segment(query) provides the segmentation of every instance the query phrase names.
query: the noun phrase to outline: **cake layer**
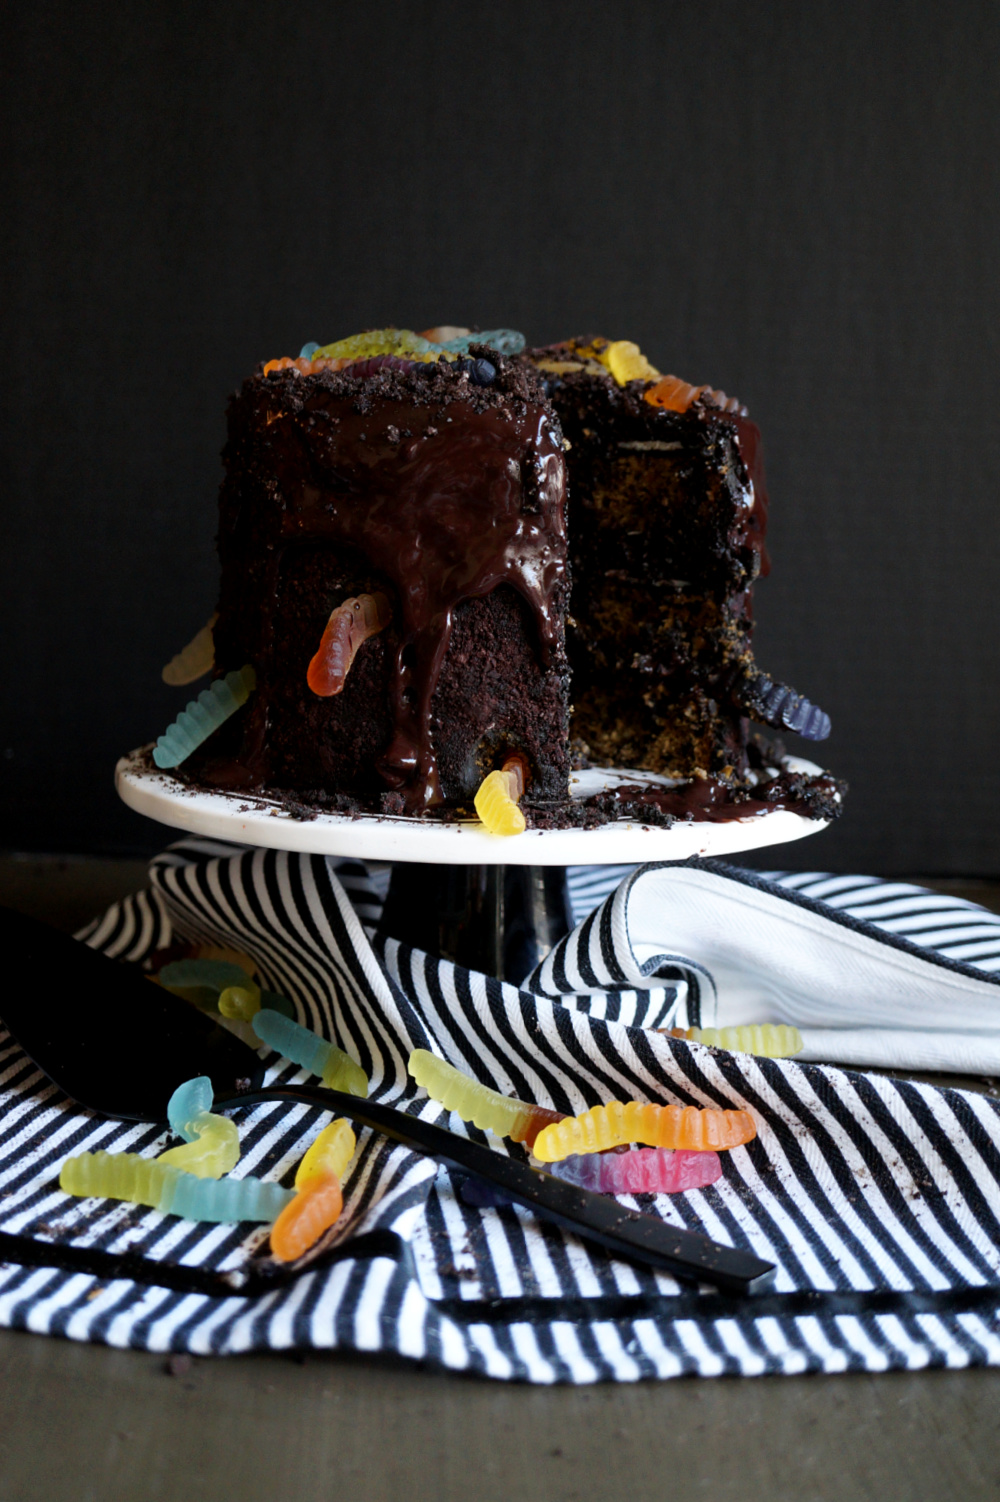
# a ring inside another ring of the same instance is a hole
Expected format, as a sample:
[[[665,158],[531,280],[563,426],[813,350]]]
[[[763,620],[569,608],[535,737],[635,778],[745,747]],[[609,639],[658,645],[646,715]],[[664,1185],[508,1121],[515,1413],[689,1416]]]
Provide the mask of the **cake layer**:
[[[362,806],[409,812],[468,805],[485,773],[514,752],[525,762],[527,806],[562,800],[568,787],[568,680],[564,628],[569,582],[565,533],[565,468],[561,433],[532,369],[493,354],[491,361],[409,365],[398,359],[306,373],[288,367],[252,377],[231,403],[219,542],[223,581],[215,635],[217,667],[253,662],[258,686],[238,739],[204,762],[200,775],[218,785],[275,787],[349,794]],[[315,693],[306,680],[333,612],[358,600],[381,600],[386,621],[356,649],[340,691]]]
[[[731,769],[739,777],[746,771],[746,728],[741,693],[753,670],[751,585],[767,567],[764,546],[766,500],[757,429],[745,416],[697,399],[682,413],[652,406],[640,381],[622,385],[596,361],[566,359],[567,347],[533,352],[570,445],[569,466],[572,507],[571,557],[574,582],[569,637],[574,709],[571,730],[586,755],[597,764],[641,768],[682,777]]]

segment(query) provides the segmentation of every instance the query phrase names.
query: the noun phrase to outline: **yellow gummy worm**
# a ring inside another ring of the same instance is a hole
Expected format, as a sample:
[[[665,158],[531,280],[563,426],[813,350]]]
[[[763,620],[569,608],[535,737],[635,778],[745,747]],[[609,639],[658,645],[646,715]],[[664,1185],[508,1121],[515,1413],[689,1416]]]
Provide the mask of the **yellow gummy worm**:
[[[800,1052],[804,1046],[802,1037],[797,1028],[782,1024],[755,1024],[713,1029],[689,1028],[685,1030],[678,1029],[674,1032],[690,1041],[722,1049],[765,1057],[780,1058],[790,1057]]]
[[[218,1007],[221,1015],[232,1020],[249,1022],[261,1006],[261,990],[253,981],[248,979],[245,984],[225,987],[220,993],[218,999]]]
[[[751,1115],[744,1111],[675,1105],[665,1106],[635,1102],[613,1102],[592,1108],[583,1114],[545,1127],[537,1136],[533,1150],[535,1157],[544,1162],[557,1162],[573,1154],[591,1153],[633,1143],[657,1147],[700,1151],[729,1149],[749,1141],[757,1134]]]
[[[369,1086],[368,1078],[361,1066],[344,1051],[331,1044],[327,1063],[320,1076],[323,1084],[329,1088],[354,1095],[360,1098],[367,1098]]]
[[[214,650],[213,629],[219,617],[214,613],[210,620],[195,636],[162,670],[162,680],[170,686],[183,686],[195,681],[211,670],[214,665]]]
[[[518,805],[518,799],[523,789],[523,781],[517,770],[503,769],[490,772],[479,787],[474,799],[474,805],[479,818],[488,831],[493,834],[506,836],[519,834],[525,830],[525,818]]]
[[[334,1121],[319,1134],[299,1163],[295,1178],[295,1189],[302,1189],[310,1178],[322,1177],[328,1174],[334,1175],[338,1181],[342,1181],[356,1148],[356,1138],[349,1122],[342,1118]]]
[[[235,1223],[241,1221],[273,1221],[294,1198],[292,1192],[275,1183],[254,1178],[210,1180],[164,1164],[162,1159],[148,1160],[131,1153],[110,1154],[102,1151],[78,1155],[62,1164],[59,1185],[65,1192],[80,1197],[95,1196],[141,1204],[190,1220],[213,1223]]]
[[[161,1154],[155,1161],[185,1171],[199,1178],[218,1179],[233,1169],[241,1156],[237,1126],[230,1118],[202,1111],[190,1124],[189,1129],[197,1133],[196,1140],[179,1145]]]
[[[427,1050],[419,1049],[411,1053],[408,1063],[409,1072],[434,1100],[481,1129],[489,1130],[500,1136],[511,1136],[519,1121],[532,1108],[525,1103],[505,1096],[474,1080]]]
[[[563,1119],[563,1113],[506,1096],[472,1079],[443,1060],[425,1050],[414,1050],[408,1062],[409,1073],[428,1091],[430,1097],[474,1125],[531,1147],[544,1126]]]
[[[658,380],[660,373],[647,359],[636,344],[630,341],[614,341],[606,346],[597,356],[600,361],[610,371],[618,385],[624,385],[630,381],[638,379],[646,381]]]
[[[97,1196],[155,1207],[159,1205],[166,1185],[177,1171],[164,1163],[163,1158],[145,1159],[130,1153],[99,1153],[85,1153],[67,1160],[62,1166],[59,1183],[64,1192],[80,1197]]]

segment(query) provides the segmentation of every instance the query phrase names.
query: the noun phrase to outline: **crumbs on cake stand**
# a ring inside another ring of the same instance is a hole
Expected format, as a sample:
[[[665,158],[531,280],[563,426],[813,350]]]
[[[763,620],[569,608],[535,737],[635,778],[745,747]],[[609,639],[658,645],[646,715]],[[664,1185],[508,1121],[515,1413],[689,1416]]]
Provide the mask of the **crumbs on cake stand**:
[[[626,780],[587,797],[521,805],[528,830],[591,830],[612,822],[627,821],[647,827],[668,828],[676,823],[727,822],[783,810],[814,820],[835,820],[842,811],[847,784],[828,772],[807,773],[791,769],[780,755],[770,765],[752,773],[747,781],[710,775],[675,784]],[[215,787],[179,766],[171,777],[191,797],[207,792],[239,800],[236,810],[311,822],[323,815],[337,815],[353,819],[406,817],[405,800],[399,792],[385,792],[367,801],[349,793],[318,790],[293,791],[266,785],[249,793]],[[477,823],[475,809],[470,805],[427,810],[423,818],[429,823]],[[137,753],[134,764],[140,770],[158,773],[148,747]]]

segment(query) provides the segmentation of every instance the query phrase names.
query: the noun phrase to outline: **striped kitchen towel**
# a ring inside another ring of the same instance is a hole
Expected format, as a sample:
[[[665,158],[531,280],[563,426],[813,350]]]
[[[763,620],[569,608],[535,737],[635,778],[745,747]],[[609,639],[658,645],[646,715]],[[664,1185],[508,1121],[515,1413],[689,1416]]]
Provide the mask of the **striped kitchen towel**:
[[[911,1083],[822,1064],[759,1059],[702,1048],[658,1031],[676,1021],[706,1025],[742,1019],[741,1006],[801,1025],[807,1033],[920,1033],[945,1052],[959,1033],[970,1058],[1000,1032],[1000,921],[970,904],[870,878],[761,875],[712,863],[569,873],[578,925],[519,990],[374,935],[385,882],[356,863],[185,840],[152,862],[150,890],[115,906],[85,934],[89,944],[136,964],[178,936],[242,949],[253,955],[268,986],[291,997],[301,1020],[348,1049],[371,1075],[373,1096],[478,1136],[422,1097],[405,1075],[409,1050],[427,1046],[495,1088],[569,1111],[628,1096],[735,1107],[754,1113],[757,1139],[723,1156],[723,1178],[705,1190],[633,1200],[641,1208],[777,1262],[774,1292],[739,1302],[620,1262],[518,1208],[480,1209],[465,1202],[457,1176],[366,1131],[345,1186],[345,1214],[300,1270],[276,1272],[261,1227],[197,1225],[139,1207],[66,1197],[57,1188],[61,1161],[84,1149],[162,1151],[165,1132],[90,1116],[60,1095],[0,1031],[0,1258],[0,1323],[113,1345],[208,1354],[297,1347],[391,1352],[456,1370],[539,1382],[1000,1364],[1000,1113],[991,1095]],[[326,1117],[306,1107],[275,1104],[238,1113],[242,1155],[236,1172],[290,1181],[296,1161]],[[272,1059],[269,1081],[303,1077],[284,1061]],[[490,1138],[496,1152],[521,1150]]]

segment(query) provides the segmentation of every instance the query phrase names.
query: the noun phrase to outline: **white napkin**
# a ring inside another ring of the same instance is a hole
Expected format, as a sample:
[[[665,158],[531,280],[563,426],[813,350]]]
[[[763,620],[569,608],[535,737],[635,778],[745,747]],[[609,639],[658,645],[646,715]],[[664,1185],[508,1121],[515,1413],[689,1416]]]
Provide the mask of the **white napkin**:
[[[680,987],[673,1022],[683,1026],[721,1027],[754,1022],[785,1022],[799,1027],[805,1046],[798,1059],[964,1073],[1000,1073],[1000,979],[969,964],[951,959],[752,871],[715,862],[641,866],[606,901],[594,919],[575,930],[537,970],[526,986],[550,995],[586,990],[580,976],[593,976],[592,985],[653,989],[656,977],[678,970],[689,973],[689,985]]]

